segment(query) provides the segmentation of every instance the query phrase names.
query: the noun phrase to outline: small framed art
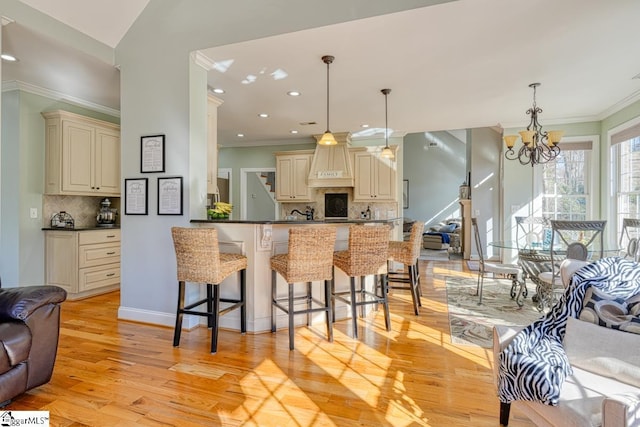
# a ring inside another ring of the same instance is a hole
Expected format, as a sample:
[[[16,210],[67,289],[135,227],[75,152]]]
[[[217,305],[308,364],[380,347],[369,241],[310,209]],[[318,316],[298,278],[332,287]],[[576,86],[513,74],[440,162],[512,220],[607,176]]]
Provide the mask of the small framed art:
[[[147,215],[148,211],[147,207],[148,203],[148,178],[133,178],[131,179],[125,179],[125,200],[124,213],[127,215]]]
[[[141,173],[165,172],[165,135],[152,135],[150,136],[141,136]]]
[[[182,177],[163,177],[158,179],[158,215],[182,215],[183,211],[183,198]]]

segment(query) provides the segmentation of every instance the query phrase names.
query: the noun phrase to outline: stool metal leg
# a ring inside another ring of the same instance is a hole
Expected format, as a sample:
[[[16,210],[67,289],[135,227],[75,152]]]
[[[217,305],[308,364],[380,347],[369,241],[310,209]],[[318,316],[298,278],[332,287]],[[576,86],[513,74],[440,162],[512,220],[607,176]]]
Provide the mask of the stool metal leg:
[[[179,346],[183,317],[184,302],[185,292],[185,281],[179,281],[178,284],[179,285],[178,300],[176,316],[176,323],[174,333],[174,337],[173,346],[175,347]]]
[[[289,346],[290,350],[294,350],[294,312],[293,289],[293,283],[288,283],[288,318],[289,340]]]
[[[272,296],[271,319],[271,332],[274,333],[276,332],[276,285],[277,279],[275,270],[272,270]]]
[[[419,296],[417,294],[417,288],[415,279],[414,266],[409,264],[408,269],[410,285],[410,289],[413,302],[414,310],[415,315],[419,315],[419,308],[418,308],[420,304],[419,300]]]
[[[217,351],[218,333],[219,317],[219,285],[215,284],[213,287],[213,292],[212,311],[210,314],[209,318],[212,324],[211,332],[212,336],[211,341],[211,353],[215,354]]]
[[[358,338],[357,315],[356,293],[355,284],[355,277],[350,277],[350,282],[351,310],[353,330],[353,337],[357,339]]]
[[[307,311],[307,326],[308,328],[311,324],[311,314],[310,310],[312,309],[312,282],[307,282],[307,293],[306,297]]]
[[[240,299],[242,303],[241,310],[241,333],[244,334],[246,333],[246,318],[247,314],[246,301],[246,271],[247,270],[243,269],[239,271],[240,277]]]
[[[391,325],[389,308],[388,299],[388,276],[384,273],[381,277],[381,291],[382,291],[381,295],[383,302],[383,307],[385,319],[385,326],[387,331],[391,331]]]
[[[333,280],[324,280],[325,296],[326,321],[327,325],[327,334],[329,342],[333,342],[333,330],[332,328],[333,316],[335,316],[335,312],[332,309],[332,300],[331,287],[333,283]]]
[[[212,316],[213,309],[212,298],[213,300],[212,289],[212,284],[206,284],[206,292],[207,296],[206,303],[207,313],[209,314],[207,317],[207,324],[209,328],[213,328],[213,322],[214,320]]]

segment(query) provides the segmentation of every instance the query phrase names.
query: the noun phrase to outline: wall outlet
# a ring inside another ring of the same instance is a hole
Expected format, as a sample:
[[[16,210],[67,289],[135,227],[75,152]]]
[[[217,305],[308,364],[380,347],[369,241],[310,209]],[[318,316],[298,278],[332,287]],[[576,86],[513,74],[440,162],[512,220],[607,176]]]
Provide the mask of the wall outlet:
[[[38,217],[38,209],[33,207],[31,208],[30,209],[30,218],[33,219],[37,219]]]
[[[474,216],[479,217],[480,215],[480,210],[476,209],[474,212]]]

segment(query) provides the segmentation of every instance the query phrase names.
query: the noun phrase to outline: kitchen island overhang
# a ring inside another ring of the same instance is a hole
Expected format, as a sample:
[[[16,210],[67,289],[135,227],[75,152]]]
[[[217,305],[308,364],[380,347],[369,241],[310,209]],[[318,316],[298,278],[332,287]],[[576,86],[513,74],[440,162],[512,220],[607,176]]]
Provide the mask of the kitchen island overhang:
[[[221,252],[239,253],[247,256],[248,264],[246,274],[247,333],[262,333],[271,331],[271,276],[270,259],[273,255],[287,252],[289,229],[293,227],[328,226],[336,227],[337,235],[334,250],[346,250],[348,246],[349,227],[354,224],[371,225],[388,224],[390,231],[390,235],[393,240],[401,231],[402,218],[372,220],[354,219],[298,220],[299,221],[271,220],[264,221],[219,219],[205,220],[190,220],[193,227],[211,227],[217,229]],[[236,297],[238,290],[236,274],[224,280],[220,288],[221,296]],[[239,330],[239,313],[232,312],[220,318],[220,328]],[[349,279],[340,269],[335,269],[335,291],[349,290]],[[343,304],[336,304],[336,320],[350,318],[348,307]],[[287,316],[279,312],[276,323],[277,328],[285,328],[287,324]],[[279,296],[284,296],[287,288],[282,277],[277,275]],[[313,295],[321,296],[321,282],[313,283]],[[318,315],[312,319],[312,325],[317,322],[324,326],[324,316]],[[304,316],[297,316],[296,326],[307,324]],[[373,287],[373,277],[367,277],[366,288]],[[300,285],[295,287],[302,295],[305,291],[305,285]]]

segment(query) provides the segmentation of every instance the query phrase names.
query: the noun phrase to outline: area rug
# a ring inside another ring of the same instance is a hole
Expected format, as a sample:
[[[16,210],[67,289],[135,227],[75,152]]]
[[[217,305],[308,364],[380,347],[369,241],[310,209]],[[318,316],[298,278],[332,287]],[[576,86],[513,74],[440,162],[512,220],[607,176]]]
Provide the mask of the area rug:
[[[446,249],[440,250],[426,249],[422,248],[419,260],[444,261],[449,261],[449,251]]]
[[[477,261],[473,261],[470,260],[466,261],[468,269],[472,271],[479,271],[479,262]]]
[[[529,296],[524,299],[524,304],[521,309],[510,296],[511,281],[503,279],[485,278],[483,289],[483,304],[478,306],[478,297],[475,293],[477,286],[477,278],[446,277],[446,287],[451,340],[455,344],[472,345],[487,348],[492,348],[493,326],[498,324],[526,326],[541,317],[541,313],[537,310],[531,300],[532,289],[529,290]]]

